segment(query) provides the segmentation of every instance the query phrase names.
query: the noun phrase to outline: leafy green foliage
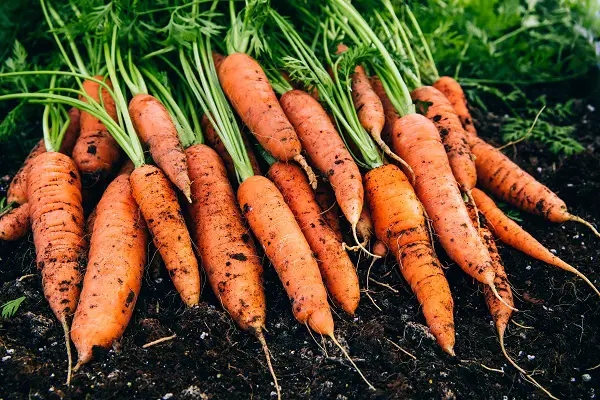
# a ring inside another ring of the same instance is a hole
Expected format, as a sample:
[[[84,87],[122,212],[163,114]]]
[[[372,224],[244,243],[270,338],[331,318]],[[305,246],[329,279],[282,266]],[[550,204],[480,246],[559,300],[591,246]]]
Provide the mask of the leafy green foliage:
[[[1,306],[2,310],[1,314],[3,319],[4,318],[10,318],[14,316],[17,312],[19,308],[22,303],[26,298],[25,296],[22,296],[18,298],[10,301],[6,303]]]
[[[506,216],[513,220],[517,222],[522,222],[521,214],[520,210],[516,209],[505,203],[501,202],[497,202],[498,207],[503,211]]]

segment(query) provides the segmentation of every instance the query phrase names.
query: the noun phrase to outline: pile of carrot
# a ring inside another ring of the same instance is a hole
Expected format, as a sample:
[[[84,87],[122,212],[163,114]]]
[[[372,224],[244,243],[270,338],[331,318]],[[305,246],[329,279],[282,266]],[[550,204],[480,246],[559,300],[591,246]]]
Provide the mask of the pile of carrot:
[[[501,211],[489,195],[553,222],[578,221],[598,233],[592,224],[569,213],[563,200],[478,135],[461,84],[449,77],[437,77],[427,85],[420,81],[419,54],[429,54],[429,49],[413,53],[407,40],[397,38],[416,66],[411,74],[395,65],[377,31],[377,23],[365,20],[346,0],[327,0],[323,2],[332,26],[345,19],[349,20],[342,52],[329,54],[326,37],[322,58],[294,32],[293,25],[266,4],[266,37],[275,37],[279,46],[272,54],[258,52],[246,35],[262,31],[232,1],[230,21],[245,21],[231,26],[224,56],[212,50],[213,37],[204,34],[192,35],[177,45],[145,55],[137,53],[117,24],[107,19],[105,29],[113,35],[98,42],[104,68],[97,68],[97,59],[86,61],[77,49],[94,31],[75,36],[58,30],[52,33],[69,71],[44,71],[71,81],[69,90],[4,95],[2,99],[44,100],[44,138],[32,149],[7,191],[8,206],[0,216],[0,241],[23,239],[31,227],[44,292],[51,308],[65,330],[70,363],[70,338],[78,352],[77,370],[93,359],[95,348],[108,348],[123,335],[133,314],[148,256],[148,242],[152,240],[184,305],[192,308],[201,301],[201,267],[224,309],[241,328],[255,335],[262,345],[279,395],[279,390],[264,334],[267,324],[260,247],[272,265],[290,299],[292,313],[298,322],[338,343],[334,334],[334,319],[329,301],[351,316],[359,310],[360,286],[353,251],[362,251],[370,257],[393,256],[421,306],[424,319],[443,351],[455,356],[454,295],[434,248],[437,241],[451,260],[481,284],[504,351],[504,332],[515,306],[508,278],[511,266],[504,267],[495,240],[580,277],[600,296],[600,292],[585,275],[556,256]],[[211,7],[195,3],[172,18],[182,18],[181,22],[215,18]],[[44,0],[40,2],[50,28],[65,26],[64,20],[82,18],[78,12],[62,15]],[[381,11],[392,28],[411,29],[395,16],[390,0],[381,0]],[[97,205],[82,197],[82,186],[106,185]],[[171,81],[167,83],[154,68],[163,68]],[[93,211],[86,221],[84,209]],[[1,79],[18,73],[1,73]],[[544,390],[530,375],[526,378]]]

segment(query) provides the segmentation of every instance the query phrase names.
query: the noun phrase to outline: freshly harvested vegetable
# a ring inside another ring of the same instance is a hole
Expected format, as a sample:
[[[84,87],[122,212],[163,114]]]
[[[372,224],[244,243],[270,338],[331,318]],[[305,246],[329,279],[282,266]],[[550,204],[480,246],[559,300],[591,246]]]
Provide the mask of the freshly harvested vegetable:
[[[471,115],[468,106],[465,94],[460,84],[454,79],[448,76],[443,76],[436,81],[433,86],[445,95],[452,105],[462,124],[467,134],[474,136],[477,136],[477,132]]]
[[[24,203],[0,216],[0,240],[9,241],[17,240],[25,236],[29,229],[30,225],[30,207],[28,203]]]
[[[140,290],[147,258],[148,234],[144,220],[139,217],[139,209],[131,193],[131,186],[128,173],[122,173],[110,183],[94,211],[94,228],[91,238],[87,269],[79,302],[72,326],[71,335],[78,353],[78,361],[75,370],[92,360],[94,350],[99,348],[110,349],[114,342],[120,339],[130,320]]]
[[[382,139],[387,143],[391,144],[392,140],[392,133],[393,127],[395,123],[401,117],[395,109],[385,90],[381,81],[376,75],[371,78],[371,83],[372,87],[375,92],[379,97],[381,101],[382,106],[384,110],[385,119],[385,123],[384,128],[382,132]]]
[[[359,220],[356,226],[357,235],[362,241],[363,246],[370,241],[373,235],[374,231],[374,224],[371,217],[370,206],[369,208],[368,200],[365,200],[363,208],[361,212]]]

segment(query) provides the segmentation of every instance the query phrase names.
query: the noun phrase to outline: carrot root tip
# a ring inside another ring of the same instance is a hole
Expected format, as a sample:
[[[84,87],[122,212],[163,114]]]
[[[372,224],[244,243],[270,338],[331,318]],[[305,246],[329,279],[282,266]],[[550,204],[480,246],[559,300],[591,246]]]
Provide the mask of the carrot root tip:
[[[377,143],[384,153],[393,159],[398,162],[405,168],[409,175],[410,182],[414,185],[415,181],[415,176],[414,172],[408,163],[406,163],[403,159],[393,152],[385,142],[380,138],[375,138]]]
[[[281,394],[280,387],[278,383],[278,380],[273,367],[269,349],[264,336],[261,329],[255,331],[255,335],[260,343],[263,349],[266,359],[268,368],[271,375],[273,379],[273,382],[275,386],[278,400],[281,400]]]
[[[352,231],[354,239],[358,246],[348,247],[344,242],[343,246],[354,251],[355,248],[357,247],[365,252],[365,253],[374,258],[378,259],[382,257],[372,253],[368,250],[364,246],[359,240],[357,236],[356,225],[357,224],[353,224],[352,227]]]
[[[71,351],[70,340],[69,327],[66,320],[66,317],[63,317],[61,323],[64,332],[67,355],[68,366],[67,375],[66,386],[70,386],[73,368],[72,367],[72,355]]]
[[[443,351],[444,351],[451,356],[455,357],[456,355],[454,351],[453,346],[449,345],[443,347]]]
[[[308,164],[306,160],[301,154],[298,154],[293,158],[295,162],[296,161],[305,172],[308,178],[309,182],[310,185],[313,190],[317,190],[317,185],[318,183],[315,175],[313,170],[312,169]]]
[[[352,365],[364,381],[368,385],[370,390],[376,391],[376,389],[367,379],[363,374],[362,372],[351,358],[347,352],[336,339],[334,334],[333,333],[329,335],[332,340],[336,346],[340,349],[345,357]]]
[[[600,237],[600,232],[589,222],[577,216],[571,215],[569,215],[569,220],[571,221],[578,222],[586,226],[592,230],[594,234],[598,237]]]
[[[488,285],[494,294],[497,299],[508,308],[515,312],[518,312],[519,310],[515,308],[515,307],[508,304],[499,294],[494,283],[493,284],[493,280],[490,284],[489,282]]]

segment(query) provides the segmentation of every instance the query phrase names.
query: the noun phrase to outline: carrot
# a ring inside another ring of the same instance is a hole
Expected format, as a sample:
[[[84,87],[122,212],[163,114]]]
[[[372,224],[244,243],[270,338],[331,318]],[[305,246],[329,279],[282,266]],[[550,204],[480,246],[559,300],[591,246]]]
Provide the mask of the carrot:
[[[68,156],[55,152],[44,152],[33,160],[28,178],[28,195],[36,255],[36,263],[42,274],[42,284],[45,296],[56,317],[61,323],[65,334],[69,363],[68,385],[70,380],[71,362],[69,339],[68,317],[75,311],[80,292],[80,284],[83,278],[81,260],[85,256],[86,242],[84,232],[84,217],[81,202],[81,185],[79,173],[75,164]]]
[[[399,115],[387,94],[380,79],[376,75],[371,78],[371,84],[373,89],[380,99],[384,111],[385,117],[385,123],[384,127],[382,131],[382,139],[387,143],[392,143],[392,133],[393,127],[396,121],[400,119],[400,115]]]
[[[350,315],[354,315],[360,299],[360,290],[355,267],[333,231],[322,216],[322,211],[315,199],[314,194],[300,168],[291,164],[278,163],[273,164],[269,170],[268,176],[276,184],[294,215],[305,237],[317,260],[320,271],[328,291],[335,303]]]
[[[201,289],[198,265],[193,249],[191,239],[183,218],[181,209],[177,201],[176,194],[169,181],[159,168],[145,164],[136,168],[131,174],[130,179],[133,195],[152,234],[154,243],[165,262],[166,267],[175,286],[185,304],[190,307],[198,303]]]
[[[600,234],[592,224],[579,217],[570,214],[564,201],[548,188],[539,182],[498,150],[481,139],[470,136],[469,141],[473,153],[476,159],[478,182],[481,186],[489,191],[495,196],[525,211],[542,216],[552,222],[558,223],[573,221],[581,223],[589,227],[600,238]]]
[[[369,171],[365,176],[365,185],[367,189],[367,196],[375,226],[376,237],[385,244],[395,256],[400,266],[400,271],[411,287],[421,305],[427,323],[441,348],[450,355],[454,355],[455,335],[453,313],[453,301],[448,283],[445,277],[439,261],[435,255],[429,237],[422,206],[404,173],[394,165],[389,164]]]
[[[64,134],[64,136],[59,151],[64,154],[71,156],[75,145],[80,133],[80,121],[81,113],[79,109],[73,107],[68,111],[69,121],[70,121],[67,129]]]
[[[130,320],[140,290],[147,257],[146,252],[148,236],[144,220],[139,217],[139,211],[131,192],[131,187],[128,174],[121,174],[109,184],[95,210],[96,215],[88,259],[88,264],[78,307],[73,321],[71,335],[78,353],[78,361],[75,370],[92,359],[94,351],[100,348],[109,349],[115,341],[120,339]]]
[[[312,97],[305,92],[297,90],[291,90],[282,95],[280,102],[283,110],[296,131],[311,161],[316,167],[329,181],[334,190],[337,203],[353,228],[357,226],[364,203],[364,191],[361,174],[351,155],[348,151],[331,120],[321,105]]]
[[[467,134],[470,135],[477,136],[477,132],[469,110],[465,94],[460,84],[454,79],[448,76],[443,76],[436,81],[433,85],[436,89],[443,93],[452,105],[462,124]]]
[[[41,139],[32,149],[25,160],[23,164],[11,181],[7,194],[7,202],[10,203],[15,202],[19,204],[24,204],[28,201],[27,192],[27,178],[32,165],[35,158],[46,151],[44,143],[44,139]]]
[[[471,190],[475,187],[477,180],[477,173],[474,159],[466,139],[466,134],[451,104],[441,92],[431,86],[422,86],[412,91],[411,96],[413,100],[417,100],[424,103],[430,103],[426,109],[425,116],[434,122],[440,134],[449,159],[451,169],[453,174],[461,189],[469,195]]]
[[[323,217],[334,232],[339,241],[343,243],[343,238],[340,215],[340,210],[335,198],[335,195],[330,185],[326,184],[320,181],[315,192],[315,199],[323,211]]]
[[[85,183],[92,184],[106,177],[118,163],[120,156],[120,151],[117,143],[107,130],[106,126],[95,117],[87,112],[82,111],[80,117],[80,134],[75,144],[73,151],[73,157],[78,169],[82,174]],[[106,89],[102,88],[102,100],[99,96],[100,90],[100,85],[92,81],[88,80],[83,82],[83,89],[87,95],[95,101],[103,105],[106,111],[112,119],[117,120],[117,116],[115,102]],[[105,78],[101,76],[96,76],[93,78],[101,80]],[[80,96],[81,101],[87,102],[86,97]],[[106,79],[106,83],[112,87],[109,79]]]
[[[260,336],[265,327],[266,313],[265,295],[262,285],[262,265],[253,243],[252,237],[244,225],[234,192],[228,180],[226,171],[216,152],[207,146],[199,144],[186,148],[190,176],[192,180],[192,195],[193,203],[188,206],[192,219],[191,228],[194,233],[196,246],[200,254],[211,287],[223,306],[241,328]]]
[[[382,258],[386,256],[388,252],[388,249],[384,242],[378,239],[377,239],[373,245],[372,249],[372,253],[379,257],[380,258]]]
[[[259,64],[251,57],[243,53],[233,53],[224,59],[217,71],[222,88],[240,117],[264,148],[280,161],[296,161],[305,171],[313,188],[316,188],[316,179],[313,172],[301,154],[301,144],[293,128],[282,109],[264,72]]]
[[[600,292],[587,277],[575,268],[571,266],[553,254],[546,248],[515,222],[504,214],[500,208],[485,193],[478,189],[473,189],[473,196],[477,205],[489,223],[491,228],[496,236],[504,243],[532,257],[569,272],[573,273],[581,278],[600,296]]]
[[[28,203],[25,203],[9,211],[0,217],[0,240],[9,241],[14,241],[24,237],[29,229],[30,223],[29,217],[30,207]]]
[[[415,191],[421,201],[448,256],[454,261],[469,275],[490,287],[498,297],[494,282],[495,272],[490,256],[470,218],[451,170],[447,156],[439,134],[434,124],[425,117],[418,114],[408,114],[397,121],[394,127],[393,142],[394,150],[412,167],[415,174]]]
[[[190,201],[190,181],[185,154],[178,138],[177,129],[164,105],[156,98],[148,94],[141,93],[135,95],[129,104],[129,112],[136,131],[143,142],[148,145],[152,157],[165,174],[184,195]]]

